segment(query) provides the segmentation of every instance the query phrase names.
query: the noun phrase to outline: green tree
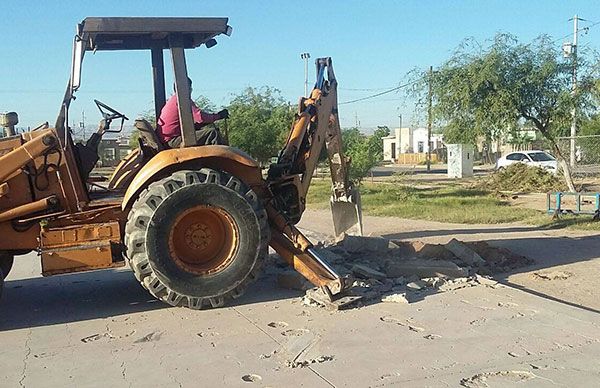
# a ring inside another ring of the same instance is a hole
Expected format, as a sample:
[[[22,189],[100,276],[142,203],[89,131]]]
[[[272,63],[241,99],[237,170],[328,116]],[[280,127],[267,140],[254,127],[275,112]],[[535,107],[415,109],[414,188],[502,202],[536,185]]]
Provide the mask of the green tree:
[[[230,115],[228,122],[229,143],[247,152],[262,163],[268,162],[271,157],[275,156],[282,147],[292,124],[294,117],[294,111],[288,102],[282,98],[279,90],[267,86],[260,88],[248,87],[239,94],[234,96],[228,107]]]
[[[194,101],[198,108],[202,110],[203,111],[212,113],[217,111],[217,108],[215,104],[207,97],[203,95],[198,95]]]
[[[488,139],[496,139],[501,135],[524,125],[531,125],[547,139],[564,172],[566,182],[570,190],[575,190],[569,168],[555,138],[565,134],[570,122],[572,108],[576,107],[581,116],[588,114],[590,106],[590,93],[584,76],[580,82],[581,86],[577,94],[571,94],[571,82],[572,62],[562,58],[560,51],[548,37],[542,36],[528,44],[519,43],[514,36],[499,33],[488,47],[484,47],[471,40],[463,43],[456,51],[433,75],[431,81],[425,72],[420,90],[426,90],[427,82],[432,81],[434,117],[446,128],[444,135],[448,142],[462,142],[473,143],[480,135]],[[580,55],[578,62],[581,75],[588,68]]]
[[[369,143],[370,151],[378,162],[383,160],[383,151],[384,153],[382,137],[390,135],[390,129],[386,126],[378,126],[374,131],[373,135],[369,136],[368,141]]]
[[[138,148],[139,146],[139,139],[140,137],[139,132],[138,130],[134,128],[131,133],[129,137],[129,148],[132,150],[134,150]]]
[[[345,156],[349,156],[351,160],[349,175],[350,179],[358,183],[365,177],[372,168],[376,166],[380,158],[379,148],[374,146],[374,141],[375,135],[367,136],[361,133],[358,128],[351,128],[342,130],[342,135],[343,149]],[[380,137],[378,142],[381,142]]]
[[[588,117],[582,118],[580,125],[578,134],[583,135],[600,135],[600,114],[596,112]],[[590,82],[590,89],[592,94],[593,102],[596,106],[600,106],[600,78]]]

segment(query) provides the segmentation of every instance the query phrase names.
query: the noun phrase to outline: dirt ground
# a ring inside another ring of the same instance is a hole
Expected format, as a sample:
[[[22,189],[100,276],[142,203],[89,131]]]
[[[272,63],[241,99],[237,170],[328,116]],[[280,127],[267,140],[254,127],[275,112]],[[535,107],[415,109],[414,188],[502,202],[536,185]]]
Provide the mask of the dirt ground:
[[[498,275],[499,285],[460,288],[449,292],[426,292],[410,303],[376,303],[339,313],[301,304],[301,292],[280,289],[270,270],[231,307],[204,311],[170,308],[154,300],[139,286],[128,269],[109,270],[45,278],[39,276],[39,262],[33,254],[20,258],[7,280],[4,297],[0,304],[0,363],[3,367],[0,386],[12,387],[87,386],[141,387],[244,386],[277,387],[379,387],[388,386],[417,387],[598,386],[600,382],[600,299],[596,284],[600,269],[599,236],[592,234],[557,231],[539,231],[527,226],[467,226],[388,218],[366,217],[365,228],[369,233],[398,239],[446,242],[452,237],[469,241],[483,240],[530,257],[536,263],[514,273]],[[329,213],[309,211],[301,225],[314,236],[331,233]]]

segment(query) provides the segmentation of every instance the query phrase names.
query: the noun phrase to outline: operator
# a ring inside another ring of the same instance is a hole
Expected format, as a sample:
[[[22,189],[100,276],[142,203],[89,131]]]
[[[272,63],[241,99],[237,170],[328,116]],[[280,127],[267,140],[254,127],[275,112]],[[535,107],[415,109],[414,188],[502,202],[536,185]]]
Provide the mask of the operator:
[[[191,98],[192,84],[192,80],[188,77],[190,92],[190,96],[194,125],[196,132],[196,145],[212,145],[225,144],[217,128],[202,128],[206,125],[221,119],[225,119],[229,117],[228,109],[224,109],[215,114],[213,113],[207,113],[200,110]],[[179,148],[182,142],[181,127],[179,119],[177,95],[173,94],[168,100],[162,109],[157,124],[157,134],[162,142],[172,148]]]

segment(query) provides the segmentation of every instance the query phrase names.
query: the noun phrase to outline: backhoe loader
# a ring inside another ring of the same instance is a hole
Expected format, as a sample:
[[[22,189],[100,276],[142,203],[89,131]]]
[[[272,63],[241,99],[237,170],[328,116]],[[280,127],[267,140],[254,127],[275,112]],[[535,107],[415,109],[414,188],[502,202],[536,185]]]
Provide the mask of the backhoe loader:
[[[42,275],[46,276],[129,265],[135,277],[154,297],[171,305],[193,308],[219,307],[242,294],[246,286],[257,277],[270,245],[280,256],[316,286],[315,292],[327,304],[340,307],[354,298],[342,296],[349,285],[317,252],[311,243],[295,226],[305,210],[307,192],[323,146],[327,149],[333,181],[331,203],[336,233],[362,233],[359,193],[348,179],[349,162],[343,154],[337,107],[337,85],[330,57],[316,60],[316,82],[310,96],[301,98],[289,136],[277,159],[264,177],[258,163],[243,151],[226,145],[196,146],[184,49],[215,46],[217,36],[232,34],[227,18],[102,18],[88,17],[79,24],[74,38],[71,74],[55,125],[44,124],[33,130],[0,139],[0,284],[9,273],[15,257],[34,250],[41,256]],[[170,52],[182,135],[181,148],[171,148],[161,142],[150,123],[142,119],[135,120],[135,128],[140,134],[138,147],[124,158],[107,181],[99,181],[90,174],[98,160],[98,145],[105,134],[122,131],[126,115],[95,99],[102,118],[97,131],[83,144],[75,144],[69,126],[69,107],[80,87],[83,59],[86,52],[101,52],[107,50],[148,50],[151,56],[156,118],[166,102],[164,52]],[[12,114],[1,116],[7,128],[14,128],[18,116]]]

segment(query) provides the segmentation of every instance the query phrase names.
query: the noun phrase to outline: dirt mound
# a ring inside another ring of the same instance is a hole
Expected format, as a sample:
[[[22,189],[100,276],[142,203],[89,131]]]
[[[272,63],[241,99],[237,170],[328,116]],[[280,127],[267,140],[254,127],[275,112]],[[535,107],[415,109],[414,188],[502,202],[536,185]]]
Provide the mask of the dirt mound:
[[[522,163],[516,163],[495,172],[490,176],[479,181],[476,185],[477,188],[492,191],[531,192],[542,192],[566,190],[566,185],[560,177],[540,167],[527,165]]]

